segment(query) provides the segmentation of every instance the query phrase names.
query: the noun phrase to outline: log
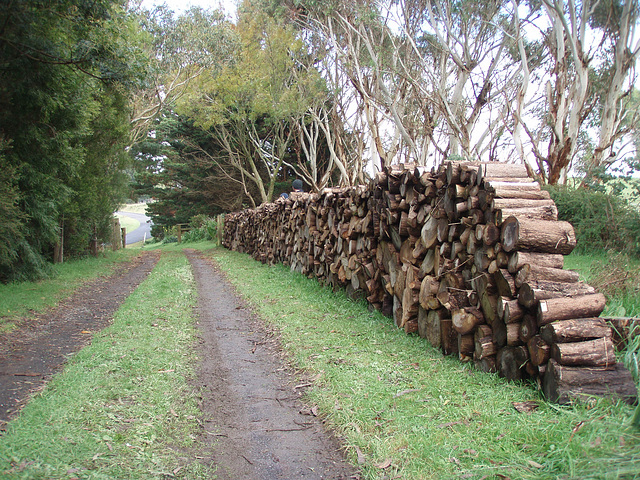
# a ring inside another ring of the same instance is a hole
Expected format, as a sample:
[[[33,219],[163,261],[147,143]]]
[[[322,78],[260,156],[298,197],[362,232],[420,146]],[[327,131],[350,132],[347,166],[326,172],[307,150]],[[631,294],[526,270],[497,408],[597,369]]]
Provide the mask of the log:
[[[545,200],[551,199],[548,191],[541,189],[538,183],[533,183],[531,184],[518,184],[510,186],[506,185],[498,185],[494,186],[494,194],[496,198],[511,199],[519,198],[520,199]]]
[[[480,371],[487,373],[497,373],[496,356],[492,356],[488,357],[484,357],[480,360],[475,359],[474,362],[476,366]]]
[[[581,318],[597,317],[604,309],[606,300],[603,294],[599,293],[594,294],[570,297],[553,298],[539,301],[537,312],[537,318],[539,326],[545,325],[554,321]]]
[[[558,221],[558,213],[556,205],[541,205],[543,206],[518,208],[503,208],[496,211],[496,222],[500,224],[507,218],[511,216],[519,219],[528,220]]]
[[[418,335],[423,338],[427,338],[427,319],[429,311],[424,308],[419,304],[418,311]],[[438,346],[437,348],[439,348],[439,344]]]
[[[493,208],[497,209],[510,208],[518,208],[516,209],[525,208],[555,207],[554,201],[549,198],[545,199],[535,198],[498,198],[497,195],[493,202]]]
[[[562,269],[564,266],[564,256],[560,254],[555,254],[532,252],[527,252],[522,251],[518,252],[515,252],[509,257],[508,268],[509,273],[514,274],[522,267],[526,264],[558,269]]]
[[[556,343],[551,346],[551,357],[561,365],[607,367],[615,364],[615,349],[612,341],[610,337],[606,337],[597,339],[579,342],[565,343]]]
[[[475,349],[474,352],[474,360],[480,360],[487,357],[494,357],[497,352],[497,346],[493,341],[491,336],[487,336],[474,340]]]
[[[630,372],[620,363],[613,365],[610,369],[598,368],[580,368],[560,365],[555,360],[549,360],[543,382],[543,391],[545,396],[549,401],[564,404],[568,404],[574,401],[590,401],[594,396],[603,397],[611,397],[619,399],[634,405],[637,401],[637,390]]]
[[[407,322],[416,323],[407,328],[412,331],[406,333],[412,333],[417,331],[417,320],[419,303],[418,302],[419,291],[409,288],[405,288],[402,298],[402,314],[401,327],[405,326]]]
[[[520,380],[526,377],[526,373],[525,368],[526,364],[529,360],[529,356],[527,348],[523,346],[518,346],[516,347],[505,347],[500,349],[497,354],[497,365],[499,377],[500,376],[512,381]]]
[[[433,216],[430,216],[423,226],[421,230],[421,237],[422,243],[425,248],[429,249],[436,243],[438,230],[437,231],[438,219]]]
[[[517,294],[517,290],[514,279],[510,273],[505,269],[500,269],[493,274],[493,278],[499,295],[505,297],[515,298]]]
[[[459,360],[465,362],[470,361],[473,357],[475,349],[475,343],[473,334],[466,334],[464,335],[458,334],[457,339]]]
[[[535,366],[545,365],[548,361],[550,357],[551,348],[549,344],[544,341],[540,335],[534,335],[527,343],[527,347],[529,354],[531,363]]]
[[[576,245],[576,238],[573,228],[570,223],[562,221],[553,221],[521,219],[511,216],[504,220],[501,229],[501,242],[505,251],[510,252],[517,250],[529,250],[538,252],[555,253],[566,255],[570,254]]]
[[[507,334],[506,341],[508,346],[514,346],[521,345],[522,343],[519,336],[520,327],[520,323],[511,323],[506,325]]]
[[[457,335],[458,335],[452,327],[452,322],[450,318],[443,318],[440,323],[441,325],[441,331],[442,351],[444,355],[456,355],[458,352]]]
[[[544,326],[540,330],[540,334],[544,341],[549,344],[556,343],[577,342],[607,337],[612,338],[613,333],[611,328],[603,319],[597,318],[581,318],[553,322]]]
[[[421,306],[427,310],[431,310],[439,308],[440,304],[436,297],[437,294],[440,288],[440,282],[433,276],[427,275],[422,280],[418,298]]]
[[[426,323],[426,337],[431,345],[438,349],[442,348],[442,323],[445,318],[447,318],[447,311],[443,308],[438,310],[432,310],[428,311]]]
[[[467,334],[473,331],[477,325],[484,323],[484,316],[477,308],[469,307],[468,308],[456,309],[451,312],[452,325],[456,332],[463,335]]]
[[[479,164],[478,175],[478,182],[484,181],[486,182],[496,178],[504,178],[515,179],[526,178],[528,183],[533,183],[529,176],[525,165],[521,164],[510,164],[499,162],[491,162],[487,163],[483,163]]]
[[[519,336],[521,341],[526,344],[532,337],[538,333],[538,327],[537,320],[535,316],[527,313],[524,316],[520,326]]]
[[[526,264],[517,271],[515,278],[515,284],[517,288],[521,287],[524,283],[537,281],[563,283],[577,283],[579,280],[579,274],[574,271],[540,266],[533,264]]]
[[[541,300],[545,300],[553,298],[570,297],[597,293],[594,288],[582,282],[568,284],[564,283],[539,281],[527,282],[521,285],[518,291],[518,302],[526,308],[531,308],[536,307]]]
[[[497,303],[497,313],[499,318],[500,318],[507,324],[518,322],[524,317],[525,311],[515,298],[514,299],[507,297],[499,297]]]
[[[639,335],[640,335],[640,318],[616,317],[609,317],[604,319],[608,325],[612,327],[613,331],[613,340],[615,345],[618,350],[625,348],[629,341]]]

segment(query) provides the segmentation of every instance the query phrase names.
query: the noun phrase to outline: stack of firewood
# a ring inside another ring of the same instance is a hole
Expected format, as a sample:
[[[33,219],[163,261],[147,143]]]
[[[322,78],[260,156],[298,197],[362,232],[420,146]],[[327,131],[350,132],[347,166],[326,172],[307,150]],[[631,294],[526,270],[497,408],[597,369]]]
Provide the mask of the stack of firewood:
[[[446,354],[457,354],[462,361],[474,361],[483,371],[496,372],[511,380],[538,378],[550,400],[564,402],[579,396],[614,394],[635,402],[636,388],[629,372],[616,362],[611,325],[598,317],[604,308],[604,296],[579,280],[577,273],[563,269],[563,256],[571,252],[577,243],[571,224],[557,220],[557,209],[546,191],[530,179],[524,166],[493,163],[447,163],[435,172],[418,167],[394,166],[378,174],[368,187],[326,189],[317,194],[292,193],[289,198],[226,216],[223,243],[228,248],[249,253],[262,262],[288,264],[294,270],[336,287],[344,286],[351,295],[365,298],[408,333],[417,333]]]

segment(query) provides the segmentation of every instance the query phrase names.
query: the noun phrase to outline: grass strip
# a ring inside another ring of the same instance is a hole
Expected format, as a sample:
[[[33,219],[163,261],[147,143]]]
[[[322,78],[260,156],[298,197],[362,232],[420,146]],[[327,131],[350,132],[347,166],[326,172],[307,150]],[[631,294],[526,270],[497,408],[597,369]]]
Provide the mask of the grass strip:
[[[406,335],[395,327],[390,319],[369,311],[365,302],[356,302],[282,266],[264,266],[245,255],[217,248],[209,252],[239,291],[265,320],[280,332],[283,345],[293,365],[316,377],[317,385],[309,391],[307,401],[315,405],[344,441],[350,460],[359,465],[364,479],[401,478],[406,480],[455,478],[462,479],[508,478],[519,479],[604,479],[637,478],[640,474],[640,432],[630,425],[631,406],[596,398],[592,404],[563,407],[546,403],[533,384],[507,382],[495,375],[480,372],[471,364],[462,364],[455,358],[443,356],[422,338]],[[531,401],[538,406],[528,413],[519,413],[514,406]]]
[[[0,284],[0,333],[12,329],[20,318],[30,315],[35,311],[41,311],[54,305],[71,294],[80,284],[102,275],[109,275],[121,263],[129,260],[140,251],[125,249],[115,252],[109,251],[97,257],[88,257],[53,265],[53,277],[36,282],[24,282],[5,284]]]
[[[208,478],[199,464],[190,462],[182,451],[192,446],[197,433],[199,412],[196,392],[188,383],[194,376],[193,346],[196,334],[192,315],[196,299],[193,276],[185,257],[179,253],[165,252],[151,274],[126,301],[116,314],[112,325],[94,336],[92,343],[72,357],[62,372],[54,377],[42,393],[38,394],[8,426],[0,441],[0,476],[7,478],[87,479]]]

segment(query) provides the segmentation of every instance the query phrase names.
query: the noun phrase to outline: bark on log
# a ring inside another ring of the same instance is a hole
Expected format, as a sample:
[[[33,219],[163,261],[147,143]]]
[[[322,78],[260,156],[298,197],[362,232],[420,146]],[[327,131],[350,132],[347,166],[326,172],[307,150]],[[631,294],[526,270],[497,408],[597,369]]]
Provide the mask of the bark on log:
[[[521,267],[515,275],[515,284],[517,288],[521,287],[524,283],[531,282],[536,282],[540,281],[545,282],[568,283],[577,283],[579,280],[579,274],[574,271],[540,266],[533,264],[526,264]]]
[[[543,383],[543,389],[545,396],[549,401],[563,404],[567,404],[576,400],[583,401],[589,401],[594,396],[602,397],[602,396],[618,398],[630,404],[635,404],[637,400],[637,390],[630,372],[621,364],[616,364],[611,369],[597,368],[579,368],[560,365],[555,360],[550,360],[547,365]]]
[[[606,300],[603,294],[599,293],[572,297],[553,298],[540,301],[537,310],[537,318],[539,326],[545,325],[554,321],[581,318],[597,317],[604,309]]]
[[[553,298],[572,297],[597,293],[594,288],[582,282],[568,284],[555,282],[534,281],[528,282],[521,285],[518,291],[518,302],[526,308],[531,308],[536,307],[541,300],[545,300]]]
[[[576,243],[575,233],[570,223],[562,221],[552,221],[521,219],[512,216],[505,219],[501,227],[501,242],[506,252],[511,252],[517,249],[551,253],[559,253],[567,256],[575,247]]]
[[[561,365],[578,366],[586,366],[607,367],[615,364],[615,349],[610,336],[598,339],[579,342],[553,344],[551,348],[551,357]]]
[[[530,220],[558,221],[558,213],[556,205],[544,205],[542,206],[534,207],[512,208],[503,208],[496,211],[496,222],[500,224],[507,218],[512,216],[519,219]]]
[[[607,337],[612,338],[613,333],[611,328],[603,319],[597,318],[580,318],[553,322],[544,326],[540,330],[540,334],[544,341],[550,344],[555,343],[577,342]]]
[[[560,254],[555,254],[518,251],[520,252],[514,252],[509,258],[508,269],[509,273],[514,274],[522,267],[527,264],[550,268],[561,269],[564,267],[564,256]]]

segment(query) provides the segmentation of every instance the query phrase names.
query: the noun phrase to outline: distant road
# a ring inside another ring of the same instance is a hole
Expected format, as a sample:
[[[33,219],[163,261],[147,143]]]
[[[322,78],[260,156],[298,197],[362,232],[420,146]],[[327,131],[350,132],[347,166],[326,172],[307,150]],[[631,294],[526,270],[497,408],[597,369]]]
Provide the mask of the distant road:
[[[117,214],[123,216],[131,218],[140,222],[140,226],[131,232],[127,232],[126,243],[128,245],[135,243],[141,242],[145,237],[145,233],[148,240],[151,236],[150,232],[151,228],[151,221],[149,217],[144,214],[128,212],[124,211],[118,211]]]

